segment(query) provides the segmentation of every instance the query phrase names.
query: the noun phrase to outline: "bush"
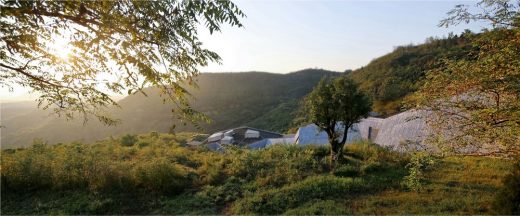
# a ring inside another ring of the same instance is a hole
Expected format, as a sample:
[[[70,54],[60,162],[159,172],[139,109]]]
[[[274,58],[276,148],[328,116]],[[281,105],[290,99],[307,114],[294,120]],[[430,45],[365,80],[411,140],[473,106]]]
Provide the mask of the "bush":
[[[231,161],[228,166],[229,174],[248,181],[254,181],[261,186],[281,186],[288,183],[299,181],[308,176],[323,172],[322,171],[315,156],[315,149],[297,146],[277,145],[265,149],[252,151],[237,150],[231,151],[228,155]]]
[[[158,138],[159,137],[159,133],[155,131],[150,132],[150,135],[149,136],[153,138]]]
[[[363,181],[359,179],[345,178],[340,178],[332,176],[316,176],[314,177],[310,177],[301,182],[291,184],[280,189],[272,189],[261,192],[237,201],[233,204],[232,211],[233,214],[247,214],[251,213],[256,214],[267,214],[271,215],[284,213],[289,209],[294,208],[303,203],[318,199],[329,199],[342,197],[351,195],[361,193],[366,189]]]
[[[173,199],[161,200],[162,209],[160,214],[173,215],[216,215],[218,214],[216,206],[212,202],[210,198],[197,195],[182,195]]]
[[[409,164],[406,165],[406,168],[408,168],[408,175],[404,177],[404,185],[410,189],[414,191],[419,191],[422,187],[423,182],[425,177],[424,176],[424,172],[430,169],[435,163],[435,158],[432,156],[424,152],[417,152],[413,154],[413,155]]]
[[[336,176],[343,177],[355,177],[359,176],[360,172],[359,173],[359,168],[351,165],[343,165],[335,169],[333,174]]]
[[[499,214],[508,215],[520,215],[520,156],[516,161],[511,173],[506,176],[503,180],[503,187],[496,196],[493,205],[494,210]]]
[[[178,194],[190,186],[191,181],[188,177],[188,173],[180,166],[176,164],[173,164],[164,159],[158,159],[138,164],[135,170],[135,182],[137,186],[145,188],[148,191],[160,193],[171,194]]]
[[[218,206],[223,206],[227,203],[233,202],[238,199],[242,196],[242,186],[244,182],[234,177],[230,177],[223,185],[219,186],[205,186],[202,191],[197,194],[203,197],[207,197],[211,200]]]
[[[343,202],[339,202],[332,200],[326,200],[322,201],[315,201],[306,203],[297,208],[286,211],[283,215],[349,215],[353,213],[345,208],[345,204]]]
[[[128,134],[121,137],[121,142],[120,142],[122,146],[133,146],[137,141],[137,136]]]
[[[149,142],[141,141],[138,143],[138,147],[141,148],[143,148],[150,145],[150,143]]]
[[[362,164],[361,170],[363,173],[364,174],[376,174],[382,172],[384,172],[388,167],[384,162],[374,161],[370,161],[363,165]]]

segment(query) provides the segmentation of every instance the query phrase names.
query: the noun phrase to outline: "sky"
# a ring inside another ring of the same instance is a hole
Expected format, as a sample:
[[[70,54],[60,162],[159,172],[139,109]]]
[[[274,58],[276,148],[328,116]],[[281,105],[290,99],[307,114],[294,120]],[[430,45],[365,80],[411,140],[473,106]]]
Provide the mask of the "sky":
[[[320,68],[337,71],[344,71],[348,69],[355,69],[367,64],[373,59],[390,52],[398,45],[417,44],[423,43],[429,36],[446,37],[450,32],[459,33],[466,29],[479,32],[485,26],[480,23],[462,24],[451,28],[437,27],[439,21],[446,17],[446,13],[458,4],[476,5],[476,1],[349,1],[345,0],[299,1],[250,1],[234,1],[248,16],[242,20],[245,28],[224,27],[221,33],[210,34],[206,31],[201,34],[201,38],[206,48],[217,52],[223,59],[222,64],[213,64],[200,69],[205,72],[219,72],[262,71],[280,73],[286,73],[308,68]]]
[[[238,0],[234,1],[248,17],[241,18],[244,28],[223,26],[222,31],[212,34],[201,28],[199,36],[205,48],[217,52],[222,58],[222,64],[213,63],[206,67],[199,68],[203,72],[228,72],[261,71],[277,73],[287,73],[309,68],[319,68],[336,71],[358,68],[368,64],[371,60],[390,52],[397,46],[402,45],[423,43],[429,36],[440,37],[447,36],[450,32],[459,33],[466,29],[479,31],[486,26],[480,23],[463,24],[448,28],[437,27],[440,20],[446,17],[446,13],[457,4],[475,5],[476,1],[399,1],[395,0],[385,1],[310,0],[304,1],[273,0],[269,1]],[[12,101],[34,99],[34,95],[29,95],[28,89],[16,88],[11,92],[0,88],[0,101]]]

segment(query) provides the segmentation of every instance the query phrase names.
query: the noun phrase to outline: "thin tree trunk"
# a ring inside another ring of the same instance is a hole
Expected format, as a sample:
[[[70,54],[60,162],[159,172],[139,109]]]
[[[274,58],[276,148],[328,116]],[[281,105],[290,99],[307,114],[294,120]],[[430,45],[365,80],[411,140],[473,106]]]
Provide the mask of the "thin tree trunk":
[[[336,168],[338,163],[342,156],[342,144],[337,142],[338,141],[331,141],[331,146],[330,165],[330,170],[333,172]]]

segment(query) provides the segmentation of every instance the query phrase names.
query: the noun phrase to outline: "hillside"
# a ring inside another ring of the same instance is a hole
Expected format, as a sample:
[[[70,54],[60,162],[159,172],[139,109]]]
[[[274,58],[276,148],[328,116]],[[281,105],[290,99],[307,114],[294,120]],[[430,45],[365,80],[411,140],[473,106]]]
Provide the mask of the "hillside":
[[[196,99],[192,103],[195,109],[206,114],[213,121],[209,124],[203,123],[200,130],[190,125],[184,125],[171,115],[171,106],[163,104],[155,89],[146,89],[148,97],[138,94],[128,96],[119,101],[122,109],[111,108],[109,111],[113,116],[122,120],[122,124],[115,127],[105,127],[93,119],[85,126],[81,120],[68,121],[54,118],[48,111],[35,110],[35,104],[26,103],[18,104],[3,104],[2,109],[2,144],[3,148],[29,145],[34,138],[41,138],[52,143],[79,140],[88,141],[130,133],[141,133],[153,131],[169,132],[172,125],[176,125],[175,131],[197,131],[205,133],[246,125],[279,132],[286,132],[291,127],[301,98],[311,91],[323,76],[338,76],[346,74],[359,83],[361,88],[370,94],[374,102],[373,110],[387,116],[404,110],[404,99],[421,85],[427,71],[435,67],[442,58],[463,58],[470,49],[468,41],[473,37],[478,36],[470,32],[466,32],[461,35],[451,35],[447,38],[439,39],[428,38],[424,44],[416,45],[400,46],[390,53],[375,59],[365,66],[356,70],[342,73],[313,69],[309,69],[286,74],[277,74],[261,72],[226,73],[203,73],[198,78],[199,88],[188,88]]]
[[[449,157],[445,158],[421,157],[390,151],[372,143],[356,143],[345,146],[345,163],[331,173],[328,162],[329,149],[322,147],[304,147],[279,145],[261,150],[233,150],[223,153],[214,153],[203,148],[189,147],[181,144],[194,135],[181,133],[177,135],[151,133],[138,135],[135,143],[123,144],[119,138],[99,141],[93,144],[71,143],[51,146],[38,144],[26,149],[6,150],[1,151],[2,215],[19,214],[28,215],[39,214],[82,215],[117,214],[218,215],[280,215],[315,215],[434,214],[513,214],[505,208],[514,206],[505,202],[514,200],[499,194],[503,185],[502,180],[512,169],[512,160],[481,157]],[[416,191],[410,186],[410,182],[415,183]],[[516,190],[514,185],[510,183],[510,190]],[[515,191],[504,193],[515,196]],[[414,178],[409,177],[412,172],[416,174]],[[419,162],[413,158],[421,158]],[[496,198],[502,201],[497,203]]]
[[[197,99],[191,102],[195,109],[208,115],[212,122],[208,124],[202,124],[199,132],[208,133],[229,128],[246,125],[254,127],[258,127],[280,132],[286,131],[289,127],[295,114],[286,110],[296,110],[299,99],[308,94],[323,76],[339,76],[341,73],[315,69],[308,69],[287,74],[277,74],[261,72],[227,73],[203,73],[198,78],[198,88],[190,88],[189,92]],[[48,111],[37,110],[34,103],[10,103],[2,104],[2,131],[2,148],[9,148],[29,145],[34,138],[41,138],[49,143],[66,142],[78,140],[88,142],[112,136],[117,136],[129,133],[144,133],[152,131],[169,132],[172,125],[176,124],[175,132],[188,131],[196,131],[197,129],[190,125],[182,125],[177,119],[173,118],[170,105],[163,104],[157,93],[157,89],[146,89],[148,97],[138,94],[131,95],[119,101],[121,109],[113,108],[108,111],[114,116],[122,120],[122,124],[114,127],[109,127],[102,125],[94,119],[84,125],[82,119],[78,119],[68,122],[50,115]]]
[[[360,87],[371,95],[374,102],[374,111],[378,112],[384,115],[389,115],[394,114],[402,110],[403,106],[403,99],[408,95],[415,91],[421,85],[427,71],[436,67],[440,60],[448,57],[452,59],[463,58],[470,48],[468,43],[470,39],[474,34],[468,31],[460,35],[451,35],[447,38],[440,39],[428,38],[424,44],[416,45],[398,46],[392,52],[373,60],[365,66],[356,70],[349,74],[351,78],[360,83]]]

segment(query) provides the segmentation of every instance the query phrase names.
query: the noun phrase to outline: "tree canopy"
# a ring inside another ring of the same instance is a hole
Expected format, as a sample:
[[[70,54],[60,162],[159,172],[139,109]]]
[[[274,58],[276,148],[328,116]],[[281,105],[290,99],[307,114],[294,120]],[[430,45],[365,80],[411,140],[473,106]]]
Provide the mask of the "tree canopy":
[[[347,139],[347,134],[349,129],[353,124],[358,122],[362,118],[367,116],[371,109],[371,102],[367,95],[359,90],[357,83],[344,76],[333,80],[323,78],[315,88],[305,99],[303,103],[302,112],[306,120],[315,124],[322,130],[327,133],[331,147],[331,165],[334,165],[341,156],[343,147]],[[343,128],[338,128],[339,124]]]
[[[103,122],[110,124],[117,123],[103,112],[102,108],[118,104],[111,98],[112,94],[130,94],[138,92],[149,86],[159,86],[165,101],[170,101],[177,106],[174,110],[181,117],[193,120],[205,117],[191,108],[188,102],[189,94],[183,86],[195,84],[193,78],[199,73],[197,68],[220,60],[218,54],[204,48],[197,35],[199,28],[206,28],[212,33],[220,30],[223,24],[241,27],[240,18],[246,15],[231,2],[226,0],[190,1],[166,0],[168,1],[0,1],[0,86],[12,89],[19,86],[27,87],[39,95],[38,102],[43,109],[52,108],[57,113],[71,119],[79,113],[85,117],[93,115]]]
[[[520,150],[520,55],[520,12],[520,1],[515,4],[504,1],[483,1],[478,4],[490,9],[480,14],[471,14],[461,6],[450,12],[451,16],[441,22],[442,26],[475,20],[489,20],[495,27],[471,38],[471,49],[464,58],[445,58],[441,59],[438,67],[428,72],[426,81],[416,95],[417,103],[420,108],[433,111],[428,120],[436,134],[442,136],[435,140],[447,150],[457,152],[463,149],[486,149],[493,152],[508,152]]]

